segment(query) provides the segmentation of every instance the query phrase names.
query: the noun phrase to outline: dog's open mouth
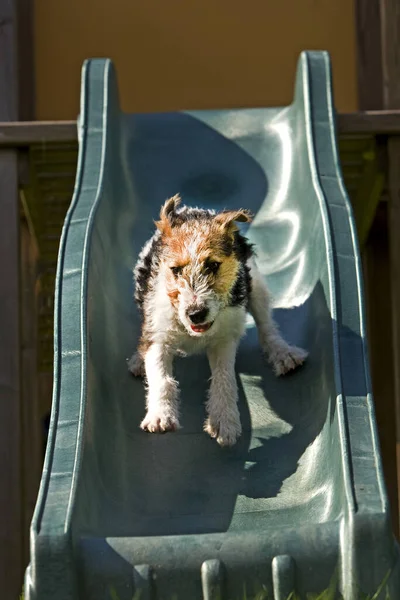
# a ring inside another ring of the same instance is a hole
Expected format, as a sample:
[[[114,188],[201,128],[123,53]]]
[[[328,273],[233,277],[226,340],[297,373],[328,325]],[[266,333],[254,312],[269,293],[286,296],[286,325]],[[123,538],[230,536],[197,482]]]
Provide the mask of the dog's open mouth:
[[[203,333],[210,329],[211,325],[212,327],[213,322],[208,322],[210,323],[206,323],[198,325],[191,325],[191,328],[194,332],[199,333]]]

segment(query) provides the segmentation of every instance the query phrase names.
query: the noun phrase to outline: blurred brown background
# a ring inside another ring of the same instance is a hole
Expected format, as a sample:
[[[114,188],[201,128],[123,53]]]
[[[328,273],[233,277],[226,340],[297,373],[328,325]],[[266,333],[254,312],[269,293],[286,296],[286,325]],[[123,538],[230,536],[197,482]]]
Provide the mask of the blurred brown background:
[[[52,0],[35,0],[35,31],[36,119],[74,119],[79,111],[80,71],[83,60],[88,57],[111,57],[117,66],[123,109],[127,111],[157,111],[180,109],[285,105],[291,102],[297,56],[303,49],[324,49],[329,51],[333,60],[334,87],[337,106],[340,111],[349,112],[357,109],[356,42],[354,0],[252,0],[247,3],[240,0],[216,0],[209,2],[202,0],[83,0],[56,1]]]

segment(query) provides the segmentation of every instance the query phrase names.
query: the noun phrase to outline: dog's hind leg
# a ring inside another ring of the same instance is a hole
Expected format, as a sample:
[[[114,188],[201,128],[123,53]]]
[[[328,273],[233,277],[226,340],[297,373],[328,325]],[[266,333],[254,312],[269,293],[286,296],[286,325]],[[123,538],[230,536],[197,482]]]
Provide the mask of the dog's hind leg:
[[[144,358],[143,358],[148,347],[148,344],[146,340],[146,336],[143,330],[143,325],[142,327],[141,333],[137,350],[127,361],[128,370],[136,377],[145,377],[145,369]]]
[[[134,376],[139,377],[144,377],[145,371],[144,361],[140,352],[136,351],[127,362],[128,369]]]
[[[173,377],[173,357],[162,344],[154,343],[150,345],[145,354],[144,359],[147,383],[147,396],[146,401],[147,409],[147,413],[141,424],[141,428],[150,432],[163,432],[179,429],[178,392],[178,386],[176,381]]]
[[[272,317],[271,303],[269,292],[262,276],[255,264],[252,260],[251,267],[251,290],[249,302],[249,312],[253,317],[257,327],[261,347],[266,356],[268,361],[273,367],[275,374],[279,376],[302,365],[308,355],[304,349],[289,345],[282,337]]]

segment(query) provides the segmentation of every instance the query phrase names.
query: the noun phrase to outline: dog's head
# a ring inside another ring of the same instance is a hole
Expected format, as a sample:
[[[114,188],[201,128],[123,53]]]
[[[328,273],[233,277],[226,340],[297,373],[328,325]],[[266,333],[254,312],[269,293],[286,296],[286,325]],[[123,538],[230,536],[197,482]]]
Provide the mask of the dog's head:
[[[161,264],[165,274],[166,292],[180,320],[188,332],[194,336],[202,336],[209,330],[221,309],[227,306],[241,267],[240,258],[234,250],[235,233],[238,229],[235,222],[251,221],[251,214],[245,210],[224,211],[216,214],[184,207],[179,209],[180,197],[175,196],[165,202],[160,213],[160,219],[156,224],[162,235],[162,245]]]

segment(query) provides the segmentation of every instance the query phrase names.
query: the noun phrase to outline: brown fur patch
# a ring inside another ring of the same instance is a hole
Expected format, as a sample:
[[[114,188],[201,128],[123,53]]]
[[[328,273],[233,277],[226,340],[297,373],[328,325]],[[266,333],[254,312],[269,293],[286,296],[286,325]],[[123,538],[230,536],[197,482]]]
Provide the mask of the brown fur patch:
[[[179,294],[179,289],[183,284],[183,280],[190,281],[191,277],[195,279],[201,274],[209,278],[210,286],[220,295],[227,296],[231,290],[237,278],[239,263],[232,251],[232,233],[213,220],[208,222],[200,221],[192,221],[172,228],[163,236],[165,245],[164,250],[163,260],[168,268],[167,277],[167,292],[172,302],[176,301]],[[220,263],[217,274],[207,273],[207,261],[212,261]],[[170,267],[182,267],[181,278],[173,275]]]
[[[179,295],[179,288],[177,284],[177,282],[175,278],[170,270],[168,270],[167,273],[167,279],[166,284],[167,282],[166,290],[169,297],[173,305],[177,302]]]
[[[228,211],[223,211],[220,213],[218,213],[214,219],[214,222],[225,231],[232,233],[238,229],[235,222],[250,222],[252,218],[251,212],[243,208],[238,210]]]
[[[180,194],[176,194],[176,195],[168,199],[164,204],[161,209],[160,214],[160,220],[155,223],[157,228],[165,235],[171,235],[172,231],[172,226],[170,217],[172,216],[174,212],[181,202]]]
[[[232,253],[232,240],[231,235],[227,232],[222,230],[220,226],[213,221],[207,222],[196,222],[190,221],[190,222],[171,228],[171,232],[163,236],[165,244],[166,254],[171,261],[171,265],[184,267],[194,260],[194,248],[197,257],[202,260],[215,254],[219,257]]]
[[[220,295],[227,296],[231,290],[237,278],[239,267],[239,263],[233,252],[233,245],[234,233],[237,229],[235,222],[244,222],[252,220],[250,212],[244,209],[223,211],[212,218],[185,219],[175,212],[181,201],[180,196],[176,195],[165,202],[160,211],[160,220],[155,224],[161,232],[164,246],[162,259],[167,267],[167,291],[172,303],[176,303],[184,280],[190,282],[202,275],[208,277],[210,286]],[[214,261],[220,263],[219,269],[215,274],[207,271],[207,261]],[[174,274],[172,269],[181,268],[180,272]]]
[[[151,345],[151,343],[147,338],[145,334],[145,327],[143,327],[143,332],[138,345],[138,351],[141,357],[144,359],[147,352]]]
[[[233,287],[237,278],[239,267],[239,262],[233,254],[231,256],[225,257],[221,264],[213,287],[216,292],[226,298],[229,294]]]

